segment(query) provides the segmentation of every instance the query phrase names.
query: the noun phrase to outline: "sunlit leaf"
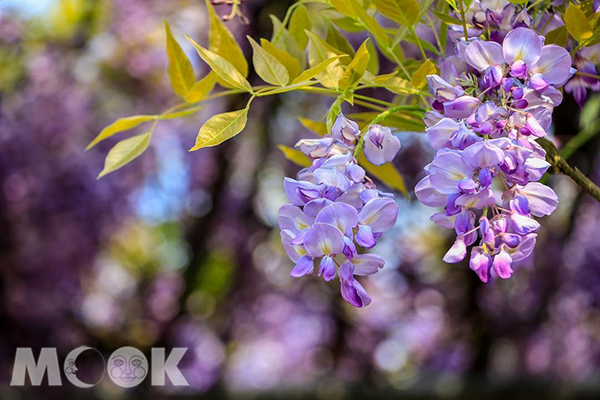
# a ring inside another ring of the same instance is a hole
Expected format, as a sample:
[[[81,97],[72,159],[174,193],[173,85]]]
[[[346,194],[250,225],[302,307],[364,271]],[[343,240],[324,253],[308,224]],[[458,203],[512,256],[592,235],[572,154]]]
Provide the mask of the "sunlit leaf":
[[[325,41],[341,52],[347,54],[351,57],[354,57],[355,51],[346,38],[328,19],[324,18],[325,23],[327,27],[327,32],[326,36]]]
[[[185,95],[184,100],[189,103],[195,103],[200,101],[204,99],[212,90],[217,82],[216,77],[217,76],[215,72],[212,71],[200,80],[194,84],[187,94]]]
[[[253,49],[253,62],[256,73],[266,82],[278,86],[285,86],[289,81],[289,75],[287,70],[283,64],[265,50],[253,39],[249,35],[247,37]]]
[[[104,128],[96,137],[86,148],[86,151],[90,149],[100,142],[114,135],[114,134],[129,130],[145,122],[156,120],[159,116],[151,115],[139,115],[129,117],[121,118],[117,120],[113,123]]]
[[[163,115],[159,116],[159,120],[164,120],[175,119],[191,115],[201,110],[203,106],[191,106],[187,108],[182,110],[173,112]]]
[[[305,128],[322,136],[326,134],[327,132],[327,127],[325,122],[315,121],[302,117],[298,119]]]
[[[370,56],[367,46],[368,38],[359,48],[355,56],[346,69],[343,76],[340,80],[338,84],[341,90],[345,90],[354,87],[358,84],[366,70]]]
[[[368,43],[367,41],[367,48],[369,52],[370,55],[369,62],[367,67],[367,71],[376,76],[379,72],[379,55],[376,48],[372,42],[373,41],[369,41]]]
[[[130,162],[139,156],[148,148],[150,141],[151,133],[148,132],[143,134],[137,135],[119,142],[109,151],[105,160],[104,168],[98,176],[98,179],[108,174],[117,170]]]
[[[183,97],[185,96],[195,83],[195,74],[191,63],[179,44],[174,38],[170,28],[166,20],[164,22],[166,37],[166,49],[168,60],[168,73],[173,90],[179,95]]]
[[[462,25],[461,21],[447,14],[444,14],[436,11],[432,11],[433,14],[442,21],[447,23],[451,25]]]
[[[247,91],[252,93],[252,88],[249,83],[233,65],[219,55],[202,47],[191,38],[186,36],[191,43],[193,44],[201,58],[204,60],[219,77],[233,87]]]
[[[389,38],[385,30],[377,20],[371,16],[357,0],[330,0],[332,5],[336,10],[345,15],[355,19],[358,19],[364,26],[375,38],[378,43],[386,50],[389,46]]]
[[[368,175],[377,179],[390,188],[398,191],[402,193],[407,197],[409,196],[403,176],[401,175],[393,164],[387,163],[380,166],[376,166],[368,161],[362,153],[357,156],[359,165],[364,168]]]
[[[306,47],[308,42],[308,38],[304,30],[310,30],[312,26],[307,8],[303,5],[301,5],[296,8],[292,14],[289,25],[289,32],[291,36],[296,42],[300,50],[304,50]]]
[[[325,61],[330,59],[333,57],[343,55],[340,51],[334,48],[310,31],[306,31],[309,38],[309,66],[314,67]],[[317,78],[324,87],[337,89],[339,79],[343,76],[344,71],[338,59],[336,59],[324,68],[324,70],[316,75]]]
[[[310,160],[306,155],[299,151],[295,149],[282,145],[278,145],[278,147],[289,161],[291,161],[297,165],[303,167],[308,167],[312,164]]]
[[[273,15],[269,15],[273,24],[273,34],[271,42],[274,46],[286,51],[298,61],[302,69],[305,67],[305,56],[304,49],[300,49],[296,41],[278,18]]]
[[[195,146],[189,150],[194,151],[202,148],[215,146],[233,137],[241,132],[244,128],[247,122],[248,107],[243,109],[216,115],[212,117],[201,127],[197,137]]]
[[[226,26],[221,19],[216,13],[210,1],[211,0],[206,0],[206,5],[209,16],[210,25],[209,34],[209,49],[231,63],[243,77],[248,77],[248,65],[245,56],[230,30]]]
[[[401,78],[397,76],[387,77],[385,79],[381,79],[378,76],[375,81],[377,85],[397,94],[416,94],[421,93],[419,89],[413,87],[410,81]]]
[[[336,119],[341,112],[341,105],[344,99],[340,96],[333,102],[327,113],[326,118],[326,132],[331,132]]]
[[[328,67],[332,63],[337,61],[341,56],[335,56],[323,61],[313,67],[308,69],[300,74],[292,83],[297,83],[307,81],[324,72]]]
[[[411,85],[416,88],[422,88],[426,83],[426,79],[427,75],[432,75],[436,73],[436,68],[434,64],[427,58],[420,67],[412,74]]]
[[[280,62],[284,65],[288,72],[290,79],[295,79],[301,73],[301,68],[299,62],[290,54],[286,51],[276,47],[271,43],[267,40],[263,38],[261,41],[261,45],[263,49],[273,56]]]
[[[593,30],[580,6],[570,3],[565,13],[564,17],[566,28],[571,35],[581,44],[586,40],[592,37],[593,33]]]
[[[419,4],[417,0],[375,0],[375,4],[377,8],[382,14],[396,22],[406,26],[413,27],[419,22],[420,10]]]

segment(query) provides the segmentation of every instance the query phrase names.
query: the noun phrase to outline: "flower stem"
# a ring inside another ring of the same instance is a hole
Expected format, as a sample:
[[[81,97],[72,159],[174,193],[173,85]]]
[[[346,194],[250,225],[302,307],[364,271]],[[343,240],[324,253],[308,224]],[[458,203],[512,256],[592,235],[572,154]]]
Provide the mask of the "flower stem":
[[[600,80],[600,75],[596,75],[584,72],[578,71],[576,71],[575,74],[578,75],[593,78]]]
[[[463,29],[464,33],[464,37],[467,42],[469,41],[469,37],[468,37],[466,21],[464,6],[464,0],[460,0],[460,11],[462,22]]]
[[[540,138],[536,141],[543,147],[546,152],[546,158],[553,168],[554,173],[562,173],[568,176],[579,186],[589,194],[600,203],[600,188],[592,181],[587,177],[576,167],[571,167],[563,157],[562,158],[557,149],[552,142],[544,138]]]

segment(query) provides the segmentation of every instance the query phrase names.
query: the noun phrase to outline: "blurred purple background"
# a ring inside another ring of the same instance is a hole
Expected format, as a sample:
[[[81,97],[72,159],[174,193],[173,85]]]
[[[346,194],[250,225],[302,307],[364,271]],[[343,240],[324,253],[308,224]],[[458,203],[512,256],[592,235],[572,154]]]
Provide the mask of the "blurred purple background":
[[[465,263],[451,266],[440,261],[452,238],[427,220],[431,210],[399,195],[400,218],[376,250],[386,261],[385,269],[364,282],[374,301],[367,309],[353,309],[339,298],[339,287],[314,278],[290,279],[291,264],[279,242],[275,212],[285,201],[282,179],[298,170],[278,152],[276,144],[293,145],[297,139],[311,135],[297,122],[298,115],[321,119],[331,100],[300,93],[256,100],[244,133],[219,147],[188,153],[201,123],[216,112],[241,107],[243,98],[220,99],[210,103],[198,116],[159,124],[149,151],[126,168],[97,181],[106,152],[117,141],[111,140],[86,153],[83,148],[106,125],[123,116],[160,112],[177,103],[167,80],[162,18],[167,18],[200,77],[207,70],[183,38],[183,32],[206,44],[207,18],[203,0],[27,0],[0,0],[0,353],[0,399],[212,397],[276,398],[309,397],[328,399],[357,398],[563,398],[600,396],[600,206],[562,175],[549,179],[561,200],[557,213],[545,219],[534,257],[518,269],[511,280],[482,284]],[[93,346],[106,356],[121,346],[133,346],[150,355],[150,347],[189,347],[180,367],[191,387],[152,387],[148,381],[134,389],[124,390],[106,379],[92,389],[76,389],[63,378],[63,387],[16,388],[9,386],[16,347],[57,347],[61,362],[69,351],[81,345]],[[251,25],[229,22],[240,43],[247,33],[255,38],[271,36],[270,13],[282,18],[291,0],[248,0],[244,6]],[[399,133],[404,148],[395,162],[412,188],[432,153],[421,133]],[[555,133],[559,143],[577,132],[580,111],[569,96],[555,114]],[[600,183],[600,141],[597,137],[573,156],[573,163]],[[591,99],[588,112],[598,116],[600,98]]]

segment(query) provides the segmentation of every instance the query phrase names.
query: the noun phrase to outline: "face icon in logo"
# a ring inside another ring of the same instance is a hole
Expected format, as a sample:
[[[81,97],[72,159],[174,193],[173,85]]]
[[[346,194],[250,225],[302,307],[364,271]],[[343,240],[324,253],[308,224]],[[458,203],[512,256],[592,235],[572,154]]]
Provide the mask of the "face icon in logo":
[[[138,385],[143,381],[147,374],[148,368],[148,362],[144,355],[138,350],[132,347],[123,347],[114,352],[109,359],[107,367],[110,378],[116,384],[122,387],[130,388]]]
[[[76,366],[75,365],[75,359],[68,359],[67,361],[66,359],[64,370],[65,370],[65,374],[69,375],[72,374],[76,374],[77,370]]]
[[[92,384],[83,382],[77,377],[77,373],[79,370],[76,366],[77,359],[81,353],[86,351],[91,350],[97,353],[98,357],[102,360],[102,365],[104,365],[104,359],[101,353],[97,350],[93,348],[86,346],[80,346],[70,352],[65,360],[63,367],[65,374],[66,378],[74,385],[81,388],[90,388],[98,384],[104,375],[104,370],[102,367],[102,375],[97,382]],[[85,367],[86,363],[84,358],[84,364],[83,371],[85,371]]]

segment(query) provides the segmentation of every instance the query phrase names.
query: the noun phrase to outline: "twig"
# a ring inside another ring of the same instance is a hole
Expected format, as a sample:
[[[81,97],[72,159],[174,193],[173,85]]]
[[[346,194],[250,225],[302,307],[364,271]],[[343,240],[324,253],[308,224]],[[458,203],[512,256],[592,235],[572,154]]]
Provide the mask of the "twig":
[[[579,186],[600,203],[600,188],[577,168],[569,165],[566,160],[561,157],[557,149],[552,142],[544,138],[540,138],[536,141],[543,147],[546,152],[546,159],[551,165],[554,173],[562,173],[568,176]]]

